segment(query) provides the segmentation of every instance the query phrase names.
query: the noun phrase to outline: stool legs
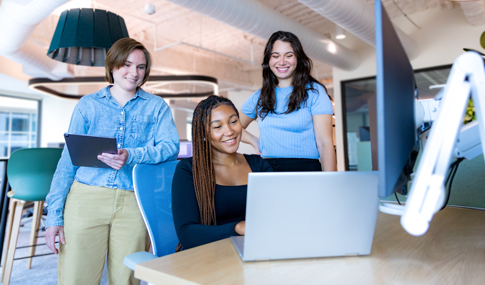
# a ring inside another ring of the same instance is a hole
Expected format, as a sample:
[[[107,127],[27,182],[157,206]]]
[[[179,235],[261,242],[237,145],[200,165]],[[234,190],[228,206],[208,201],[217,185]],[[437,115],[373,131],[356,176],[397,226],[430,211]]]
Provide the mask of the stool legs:
[[[5,272],[5,266],[8,252],[11,233],[14,214],[13,212],[16,205],[17,201],[16,199],[10,199],[8,211],[7,221],[4,239],[3,250],[2,258],[1,262],[2,268],[1,274],[0,281],[3,281],[4,276]]]
[[[3,278],[3,284],[8,285],[10,280],[15,253],[18,239],[20,224],[22,216],[23,209],[26,201],[18,200],[14,208],[9,211],[14,216],[12,225],[10,238],[7,256],[5,265],[4,263],[5,270]]]
[[[32,222],[32,226],[30,238],[30,242],[29,243],[30,247],[28,252],[28,256],[34,256],[35,254],[36,247],[37,241],[37,237],[39,232],[40,222],[42,216],[43,208],[44,201],[35,201],[34,204],[33,217]],[[31,257],[27,259],[26,268],[29,269],[31,268],[32,258],[33,257]]]

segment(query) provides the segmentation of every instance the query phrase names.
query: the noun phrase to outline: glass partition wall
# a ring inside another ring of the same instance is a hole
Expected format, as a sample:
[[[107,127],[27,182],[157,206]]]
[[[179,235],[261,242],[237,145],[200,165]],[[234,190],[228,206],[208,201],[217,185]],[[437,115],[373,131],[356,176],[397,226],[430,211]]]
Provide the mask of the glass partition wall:
[[[379,170],[371,163],[377,160],[377,133],[375,128],[377,123],[375,102],[376,88],[376,81],[375,77],[368,77],[366,78],[354,79],[341,82],[344,132],[344,143],[346,170],[362,171]],[[428,99],[432,98],[442,89],[437,86],[445,84],[451,69],[451,65],[415,70],[415,78],[418,91],[418,99]]]

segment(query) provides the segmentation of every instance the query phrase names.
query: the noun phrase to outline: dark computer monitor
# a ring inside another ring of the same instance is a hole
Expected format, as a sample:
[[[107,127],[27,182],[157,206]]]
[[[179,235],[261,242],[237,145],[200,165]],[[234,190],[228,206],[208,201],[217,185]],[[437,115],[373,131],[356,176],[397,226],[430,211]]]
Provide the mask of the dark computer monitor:
[[[390,19],[380,0],[375,0],[375,27],[377,72],[376,81],[377,86],[376,101],[377,123],[377,143],[379,179],[379,197],[385,198],[400,190],[408,181],[407,177],[412,166],[412,161],[415,157],[415,152],[417,148],[417,135],[414,117],[415,87],[414,72],[409,60]]]

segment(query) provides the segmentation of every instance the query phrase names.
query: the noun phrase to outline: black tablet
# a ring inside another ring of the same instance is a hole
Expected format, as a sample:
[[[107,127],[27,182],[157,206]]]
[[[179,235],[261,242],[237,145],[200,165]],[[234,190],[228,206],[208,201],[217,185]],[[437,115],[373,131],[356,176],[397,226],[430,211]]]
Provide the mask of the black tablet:
[[[102,168],[111,168],[111,167],[99,160],[97,156],[103,153],[117,154],[117,144],[115,138],[93,136],[76,134],[65,133],[64,135],[66,143],[71,159],[73,165],[78,166]]]

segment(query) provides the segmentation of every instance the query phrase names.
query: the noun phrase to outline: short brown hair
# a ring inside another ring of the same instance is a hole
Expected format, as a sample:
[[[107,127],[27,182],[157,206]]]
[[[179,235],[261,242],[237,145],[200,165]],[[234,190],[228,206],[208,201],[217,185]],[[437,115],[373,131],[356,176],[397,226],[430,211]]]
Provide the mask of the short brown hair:
[[[105,78],[109,83],[113,84],[114,82],[112,74],[112,71],[121,67],[125,64],[128,56],[133,50],[138,49],[142,51],[145,55],[146,61],[146,66],[145,75],[142,82],[140,86],[144,84],[148,80],[150,72],[151,64],[151,59],[150,54],[143,44],[131,38],[122,38],[115,42],[109,50],[106,56],[105,63]]]

